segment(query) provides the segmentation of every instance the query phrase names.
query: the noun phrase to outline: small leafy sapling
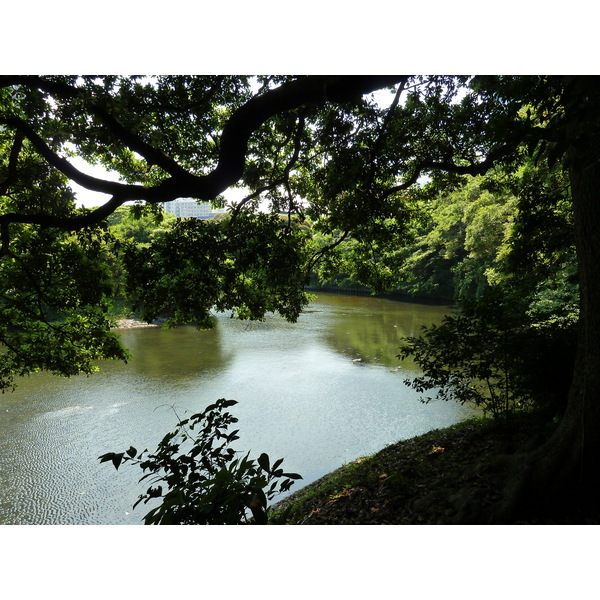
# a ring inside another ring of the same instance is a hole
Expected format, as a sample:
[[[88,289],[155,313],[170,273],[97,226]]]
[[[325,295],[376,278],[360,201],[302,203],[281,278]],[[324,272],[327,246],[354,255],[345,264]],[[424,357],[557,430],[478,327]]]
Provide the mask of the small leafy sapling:
[[[491,303],[487,306],[481,303],[475,313],[444,317],[440,325],[422,326],[423,334],[419,337],[405,337],[398,358],[403,359],[411,357],[423,371],[422,375],[409,379],[404,382],[420,393],[432,391],[436,396],[426,396],[423,401],[428,402],[434,397],[443,400],[455,400],[462,404],[469,403],[481,407],[495,419],[507,418],[516,411],[530,406],[532,394],[530,387],[524,377],[523,352],[532,345],[530,329],[515,316],[502,314],[502,307]]]
[[[145,473],[139,481],[148,480],[151,484],[134,505],[134,509],[140,502],[146,503],[162,498],[160,505],[149,511],[144,518],[144,524],[268,524],[268,503],[277,495],[290,489],[294,481],[303,477],[295,473],[286,473],[280,467],[284,459],[278,459],[271,466],[269,456],[263,452],[255,461],[247,455],[241,455],[229,446],[238,438],[238,430],[229,431],[230,426],[239,420],[224,410],[238,403],[234,400],[219,399],[201,412],[179,421],[176,429],[166,435],[152,454],[145,450],[139,454],[133,446],[123,453],[109,452],[99,457],[100,462],[112,462],[117,470],[122,463],[129,462],[140,466]]]

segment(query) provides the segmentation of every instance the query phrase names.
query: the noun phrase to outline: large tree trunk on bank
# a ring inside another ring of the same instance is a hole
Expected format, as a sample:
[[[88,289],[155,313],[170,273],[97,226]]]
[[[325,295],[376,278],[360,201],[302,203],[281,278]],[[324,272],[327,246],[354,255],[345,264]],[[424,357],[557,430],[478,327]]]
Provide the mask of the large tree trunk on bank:
[[[569,82],[573,88],[572,104],[566,106],[567,116],[570,109],[572,120],[570,127],[570,178],[574,211],[580,286],[580,319],[578,347],[573,380],[566,412],[555,435],[550,441],[562,449],[566,467],[571,471],[571,482],[583,498],[599,506],[597,490],[600,484],[600,126],[600,77],[581,77]]]
[[[531,516],[545,516],[551,522],[553,516],[565,511],[565,506],[577,522],[583,522],[590,516],[600,518],[600,77],[573,77],[566,81],[565,102],[568,155],[575,224],[581,295],[578,347],[573,379],[564,416],[553,435],[540,448],[529,454],[515,456],[508,462],[503,499],[490,513],[476,515],[474,520],[496,523],[511,522]],[[469,523],[469,511],[465,506],[458,520]]]

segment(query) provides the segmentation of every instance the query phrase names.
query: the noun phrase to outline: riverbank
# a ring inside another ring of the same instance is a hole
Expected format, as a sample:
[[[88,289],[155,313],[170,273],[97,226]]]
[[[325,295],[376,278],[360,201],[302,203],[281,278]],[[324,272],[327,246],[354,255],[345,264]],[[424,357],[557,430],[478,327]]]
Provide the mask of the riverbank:
[[[304,288],[305,291],[314,294],[326,293],[329,294],[335,294],[347,296],[357,296],[381,298],[402,302],[435,305],[454,306],[456,303],[456,299],[439,296],[411,295],[400,291],[396,291],[374,294],[370,289],[363,286],[359,286],[341,287],[333,285],[322,285],[324,286],[311,285]]]
[[[165,321],[164,319],[150,323],[145,322],[135,318],[124,318],[120,319],[117,319],[115,329],[129,329],[138,328],[159,327],[163,325]]]
[[[498,457],[530,449],[541,443],[551,431],[526,414],[507,427],[499,425],[489,420],[473,419],[390,445],[374,455],[361,458],[338,469],[292,494],[273,507],[272,522],[283,524],[313,524],[317,525],[384,524],[406,525],[419,524],[451,524],[467,499],[481,506],[490,506],[500,498],[501,474],[492,467]],[[564,507],[562,512],[549,516],[534,515],[513,524],[600,524],[600,515],[582,515],[573,507]]]

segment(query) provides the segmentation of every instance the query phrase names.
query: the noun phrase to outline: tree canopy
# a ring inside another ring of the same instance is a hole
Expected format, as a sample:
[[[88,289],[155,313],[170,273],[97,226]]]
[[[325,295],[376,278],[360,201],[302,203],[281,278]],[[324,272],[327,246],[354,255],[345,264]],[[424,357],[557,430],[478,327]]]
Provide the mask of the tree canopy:
[[[139,211],[156,211],[160,203],[184,196],[223,203],[220,194],[230,186],[243,186],[249,194],[232,209],[227,224],[180,223],[169,240],[158,240],[144,251],[126,252],[132,293],[148,320],[168,310],[173,323],[194,321],[207,326],[212,306],[256,319],[273,309],[294,320],[307,300],[301,288],[309,266],[326,256],[326,249],[312,249],[301,231],[257,213],[260,200],[272,210],[311,219],[315,231],[355,239],[354,260],[363,280],[378,288],[385,288],[386,259],[396,251],[412,214],[411,190],[422,175],[432,176],[431,186],[451,185],[459,175],[485,173],[495,161],[514,159],[524,138],[535,141],[543,137],[543,108],[533,113],[521,110],[528,98],[541,88],[545,103],[555,82],[542,78],[470,78],[387,76],[308,76],[298,77],[170,76],[148,77],[6,76],[1,78],[0,142],[3,149],[0,225],[4,315],[0,331],[5,350],[3,386],[10,385],[11,373],[40,368],[66,373],[91,370],[93,358],[125,358],[104,317],[110,284],[105,269],[107,248],[113,243],[104,226],[105,219],[126,202],[137,201]],[[120,173],[120,182],[84,175],[68,160],[75,155]],[[79,209],[70,181],[99,194],[98,209]],[[369,92],[389,88],[389,107],[376,103]]]

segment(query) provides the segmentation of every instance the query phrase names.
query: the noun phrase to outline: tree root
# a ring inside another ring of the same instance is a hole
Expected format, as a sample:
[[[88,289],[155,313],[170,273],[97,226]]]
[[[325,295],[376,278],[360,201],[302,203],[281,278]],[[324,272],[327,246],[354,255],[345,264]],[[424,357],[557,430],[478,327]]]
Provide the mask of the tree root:
[[[534,451],[499,456],[479,470],[481,475],[487,479],[489,487],[495,489],[496,500],[490,502],[473,488],[465,488],[457,499],[457,512],[448,520],[454,524],[499,524],[584,523],[597,522],[600,515],[596,482],[581,478],[578,470],[579,460],[571,445],[555,445],[556,439],[551,439]]]

